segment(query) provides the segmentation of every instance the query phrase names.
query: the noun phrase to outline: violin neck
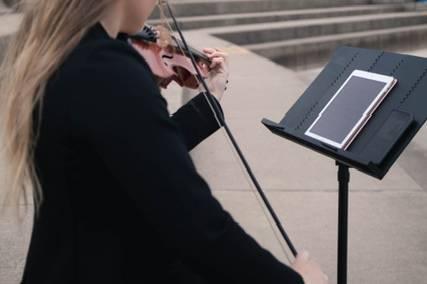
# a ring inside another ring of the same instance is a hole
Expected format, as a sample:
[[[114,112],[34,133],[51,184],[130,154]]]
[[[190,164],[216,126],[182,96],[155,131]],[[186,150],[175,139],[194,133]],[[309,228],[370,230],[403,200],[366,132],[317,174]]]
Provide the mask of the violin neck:
[[[181,50],[185,55],[189,57],[190,56],[190,52],[196,59],[202,60],[205,63],[209,65],[211,64],[211,60],[210,59],[207,55],[196,49],[190,46],[189,47],[189,51],[187,50],[181,40],[177,39],[174,36],[174,40],[175,40],[178,47],[177,48]]]

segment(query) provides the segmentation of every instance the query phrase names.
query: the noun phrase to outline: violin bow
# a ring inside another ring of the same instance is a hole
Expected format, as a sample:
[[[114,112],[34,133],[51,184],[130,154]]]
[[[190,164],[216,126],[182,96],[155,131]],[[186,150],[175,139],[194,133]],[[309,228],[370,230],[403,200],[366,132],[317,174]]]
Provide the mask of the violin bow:
[[[198,79],[204,90],[203,94],[209,105],[220,127],[223,127],[247,173],[251,180],[268,211],[281,235],[285,241],[293,255],[295,258],[297,256],[297,252],[287,233],[283,227],[281,222],[270,203],[266,195],[260,185],[244,155],[240,148],[223,115],[217,102],[213,97],[205,80],[201,74],[194,57],[190,50],[189,46],[186,41],[170,6],[167,0],[158,0],[159,8],[162,9],[160,5],[165,5],[178,33],[184,48],[188,51],[188,54],[197,73]]]

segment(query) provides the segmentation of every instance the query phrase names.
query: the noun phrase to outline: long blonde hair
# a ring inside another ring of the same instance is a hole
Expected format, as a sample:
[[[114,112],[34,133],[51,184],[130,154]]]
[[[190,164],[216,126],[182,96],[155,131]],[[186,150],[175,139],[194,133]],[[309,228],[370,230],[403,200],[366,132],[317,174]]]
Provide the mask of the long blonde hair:
[[[31,0],[19,4],[25,13],[18,31],[10,43],[0,70],[0,120],[4,146],[4,151],[3,155],[6,160],[6,181],[2,183],[2,187],[6,190],[4,203],[16,205],[24,198],[26,205],[28,200],[28,193],[32,194],[37,213],[43,199],[42,191],[35,167],[34,160],[34,153],[38,130],[34,132],[33,112],[37,104],[41,107],[46,84],[48,80],[54,72],[63,62],[67,56],[76,46],[91,26],[101,20],[109,4],[116,0]]]

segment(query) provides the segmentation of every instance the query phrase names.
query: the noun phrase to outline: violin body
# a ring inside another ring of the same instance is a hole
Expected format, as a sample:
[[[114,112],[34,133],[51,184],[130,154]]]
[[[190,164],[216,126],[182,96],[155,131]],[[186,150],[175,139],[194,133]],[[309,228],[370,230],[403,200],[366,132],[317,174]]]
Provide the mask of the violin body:
[[[199,82],[196,71],[189,56],[188,52],[184,52],[182,46],[179,41],[172,37],[165,43],[159,43],[159,39],[162,35],[159,36],[155,29],[149,26],[145,26],[143,30],[137,34],[130,37],[130,43],[135,49],[145,60],[156,77],[158,85],[162,88],[167,88],[169,84],[173,81],[177,82],[181,87],[185,87],[195,89],[199,88]],[[192,54],[198,63],[199,70],[203,77],[207,78],[209,71],[210,59],[202,53],[193,49]]]

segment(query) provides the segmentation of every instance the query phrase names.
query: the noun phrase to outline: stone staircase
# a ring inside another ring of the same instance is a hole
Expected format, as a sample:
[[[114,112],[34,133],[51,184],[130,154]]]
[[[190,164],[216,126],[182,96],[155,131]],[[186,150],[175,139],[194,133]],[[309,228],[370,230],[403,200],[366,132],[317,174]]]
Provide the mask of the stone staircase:
[[[8,12],[9,9],[8,9],[2,1],[0,1],[0,15],[2,15]]]
[[[0,2],[0,62],[1,62],[6,44],[7,39],[10,33],[11,28],[10,27],[8,23],[9,23],[9,10],[1,0]]]
[[[327,60],[335,48],[340,45],[347,45],[396,51],[412,50],[427,47],[427,12],[426,5],[409,3],[414,1],[336,1],[320,0],[316,1],[284,0],[231,0],[227,1],[215,0],[184,0],[173,3],[174,12],[178,16],[181,27],[186,30],[203,29],[201,32],[209,33],[255,52],[287,67],[295,69],[304,69],[319,66]],[[149,23],[154,24],[159,23],[158,14],[154,14]],[[370,4],[372,3],[393,3],[391,4]]]
[[[237,44],[286,66],[293,68],[307,68],[312,67],[326,60],[337,45],[348,45],[397,51],[427,47],[427,12],[397,12],[367,15],[362,15],[339,17],[330,17],[318,19],[302,20],[239,26],[229,30],[221,29],[211,30],[213,34]]]
[[[290,68],[299,69],[311,68],[323,64],[338,45],[348,45],[397,51],[412,50],[427,47],[427,6],[416,5],[409,0],[313,0],[309,1],[295,0],[171,0],[174,12],[184,30],[196,30],[214,35],[220,38],[241,46]],[[0,61],[2,56],[6,40],[16,29],[21,15],[13,14],[0,0]],[[154,25],[159,23],[159,12],[155,11],[149,23]],[[388,2],[393,4],[371,4]]]
[[[179,17],[195,16],[218,15],[242,13],[249,13],[300,9],[329,7],[333,7],[356,4],[368,4],[377,1],[367,0],[303,0],[173,0],[169,2],[173,5],[174,14]],[[153,12],[153,18],[158,18],[158,11]],[[405,0],[395,0],[401,2],[409,2]]]
[[[287,9],[271,11],[244,13],[238,13],[214,15],[179,17],[180,27],[186,30],[195,29],[218,27],[264,23],[270,23],[290,21],[320,18],[339,17],[359,15],[379,14],[386,13],[398,12],[402,9],[400,6],[392,5],[357,5],[359,6],[345,7],[335,7],[311,9],[303,9],[287,10]],[[150,21],[150,24],[155,25],[159,24],[161,21],[156,18],[156,19]]]

